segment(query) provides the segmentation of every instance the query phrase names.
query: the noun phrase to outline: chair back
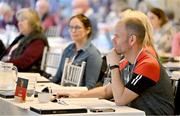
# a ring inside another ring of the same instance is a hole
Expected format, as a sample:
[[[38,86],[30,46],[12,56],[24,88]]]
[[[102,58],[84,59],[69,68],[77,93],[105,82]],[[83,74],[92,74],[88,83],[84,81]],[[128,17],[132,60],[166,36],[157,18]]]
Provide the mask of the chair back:
[[[45,34],[47,37],[58,37],[60,34],[60,30],[58,26],[53,26],[49,27]]]
[[[69,62],[69,58],[66,58],[64,66],[63,73],[61,81],[61,85],[66,86],[80,86],[81,82],[83,76],[86,63],[86,62],[83,61],[81,64],[81,66],[73,65],[73,64]]]
[[[43,56],[41,64],[41,70],[46,72],[52,75],[53,76],[55,75],[60,63],[61,58],[63,50],[62,48],[54,47],[55,48],[50,47],[48,51],[47,47],[44,48]]]

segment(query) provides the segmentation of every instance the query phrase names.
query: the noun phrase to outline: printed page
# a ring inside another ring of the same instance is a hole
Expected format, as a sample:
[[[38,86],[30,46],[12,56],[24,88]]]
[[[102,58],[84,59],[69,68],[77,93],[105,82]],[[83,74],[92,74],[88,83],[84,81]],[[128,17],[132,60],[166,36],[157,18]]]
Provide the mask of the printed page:
[[[52,83],[37,83],[36,87],[36,91],[39,92],[41,92],[43,88],[47,87],[53,90],[52,91],[53,94],[59,93],[63,92],[61,93],[67,93],[78,92],[87,91],[88,90],[87,87],[70,87],[66,86],[66,87],[56,84]]]
[[[46,78],[42,76],[38,73],[27,73],[29,72],[26,73],[22,72],[18,72],[18,77],[28,77],[26,78],[36,77],[37,78],[37,82],[48,82],[50,81]]]
[[[70,104],[84,107],[89,108],[103,108],[112,107],[116,107],[115,103],[113,102],[107,101],[109,100],[94,98],[59,98],[61,99],[57,101],[63,102],[62,101],[66,103],[66,104]]]

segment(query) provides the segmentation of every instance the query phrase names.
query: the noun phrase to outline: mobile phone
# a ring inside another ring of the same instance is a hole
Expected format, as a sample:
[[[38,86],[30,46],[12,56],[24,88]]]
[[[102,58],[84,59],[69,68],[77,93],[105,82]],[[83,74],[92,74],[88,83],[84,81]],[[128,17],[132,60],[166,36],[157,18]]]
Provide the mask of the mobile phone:
[[[115,109],[111,108],[93,108],[89,110],[92,112],[115,112]]]

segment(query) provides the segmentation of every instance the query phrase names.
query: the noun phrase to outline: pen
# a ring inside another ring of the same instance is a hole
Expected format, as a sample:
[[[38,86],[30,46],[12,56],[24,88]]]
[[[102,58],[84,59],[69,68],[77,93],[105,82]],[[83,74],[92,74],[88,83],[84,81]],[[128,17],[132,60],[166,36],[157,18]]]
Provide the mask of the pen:
[[[64,101],[65,100],[60,99],[57,99],[57,101],[59,104],[66,105],[70,105],[68,104]]]

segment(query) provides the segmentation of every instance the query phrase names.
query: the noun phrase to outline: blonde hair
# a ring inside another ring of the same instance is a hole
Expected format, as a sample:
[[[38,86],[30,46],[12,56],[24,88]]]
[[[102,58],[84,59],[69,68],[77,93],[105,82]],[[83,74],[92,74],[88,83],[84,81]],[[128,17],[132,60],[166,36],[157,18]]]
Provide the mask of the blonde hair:
[[[133,10],[128,10],[124,11],[121,15],[122,19],[123,18],[133,17],[139,19],[141,21],[145,28],[146,29],[145,38],[143,42],[143,46],[146,47],[148,46],[149,48],[149,46],[153,48],[155,51],[153,43],[153,29],[151,24],[147,16],[143,13],[139,11]]]
[[[19,10],[16,14],[17,19],[19,20],[23,20],[24,19],[28,20],[29,25],[30,25],[33,32],[42,32],[43,30],[43,28],[42,28],[40,19],[36,11],[30,8],[26,8]]]
[[[13,10],[11,8],[7,3],[1,2],[0,5],[0,14],[3,15],[5,14],[3,13],[10,12]]]

